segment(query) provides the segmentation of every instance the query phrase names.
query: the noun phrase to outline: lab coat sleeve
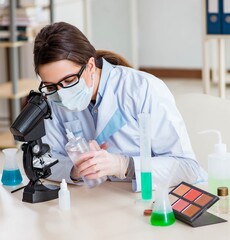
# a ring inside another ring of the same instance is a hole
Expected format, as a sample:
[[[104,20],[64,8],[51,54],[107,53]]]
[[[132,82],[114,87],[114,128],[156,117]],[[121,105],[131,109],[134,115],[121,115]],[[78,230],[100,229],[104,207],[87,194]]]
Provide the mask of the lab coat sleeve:
[[[151,87],[151,82],[146,95],[145,93],[146,98],[141,107],[140,105],[140,112],[150,113],[152,126],[151,133],[152,167],[151,165],[153,189],[157,184],[164,181],[168,183],[168,179],[170,178],[170,186],[176,185],[182,181],[185,181],[189,183],[193,183],[207,179],[207,173],[201,168],[196,160],[187,132],[185,124],[176,106],[175,101],[171,93],[162,81],[157,81],[157,86]],[[141,163],[140,156],[133,156],[135,169],[135,178],[133,181],[133,191],[140,191],[141,187],[140,177],[141,167]],[[171,176],[172,168],[174,161],[178,161],[177,169],[173,176]]]

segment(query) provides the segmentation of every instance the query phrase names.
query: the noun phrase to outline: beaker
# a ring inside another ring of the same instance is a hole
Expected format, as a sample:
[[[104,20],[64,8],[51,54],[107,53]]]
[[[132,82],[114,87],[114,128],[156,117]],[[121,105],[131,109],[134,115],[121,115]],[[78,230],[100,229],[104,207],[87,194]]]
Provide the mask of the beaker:
[[[18,150],[17,148],[8,148],[1,151],[4,153],[5,159],[1,181],[4,184],[2,185],[13,186],[20,184],[22,181],[22,176],[18,167],[17,161],[16,158],[16,154]]]
[[[168,192],[168,188],[167,188],[164,186],[158,186],[156,192],[156,198],[155,202],[151,216],[150,221],[151,225],[158,226],[167,226],[172,225],[175,221],[175,216],[172,209],[169,199]]]

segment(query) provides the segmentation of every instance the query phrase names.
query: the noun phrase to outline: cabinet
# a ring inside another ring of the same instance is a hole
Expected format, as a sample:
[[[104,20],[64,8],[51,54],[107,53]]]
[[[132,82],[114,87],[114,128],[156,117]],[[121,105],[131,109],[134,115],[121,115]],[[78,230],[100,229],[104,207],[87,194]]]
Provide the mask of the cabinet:
[[[211,61],[210,54],[210,43],[214,40],[217,44],[217,50],[213,57],[216,57],[217,71],[217,79],[218,85],[219,97],[225,98],[226,92],[226,78],[227,74],[226,65],[226,49],[225,44],[227,39],[230,39],[230,34],[207,34],[207,20],[206,16],[207,2],[206,0],[202,0],[203,32],[203,66],[202,70],[203,92],[209,95],[210,91],[210,59]]]
[[[0,47],[8,50],[9,66],[8,65],[9,73],[9,81],[0,84],[0,99],[6,99],[10,100],[10,113],[9,113],[11,121],[15,120],[20,112],[21,108],[20,99],[27,96],[31,89],[38,89],[38,85],[39,83],[37,79],[33,79],[25,78],[21,79],[19,74],[20,70],[19,68],[20,66],[18,58],[19,58],[19,48],[28,43],[30,41],[17,41],[16,28],[17,30],[16,17],[17,1],[11,0],[9,2],[9,32],[10,34],[9,41],[5,42],[0,42]],[[16,145],[11,134],[9,130],[6,132],[0,134],[0,148],[11,147]],[[49,2],[50,21],[53,22],[53,1],[51,0]]]

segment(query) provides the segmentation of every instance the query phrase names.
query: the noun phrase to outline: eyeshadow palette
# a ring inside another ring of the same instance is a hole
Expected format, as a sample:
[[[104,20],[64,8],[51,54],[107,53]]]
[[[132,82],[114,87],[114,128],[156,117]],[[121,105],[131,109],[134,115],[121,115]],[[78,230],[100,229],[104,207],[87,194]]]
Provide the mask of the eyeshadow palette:
[[[227,221],[214,215],[210,213],[206,212],[207,209],[220,199],[219,197],[214,195],[194,186],[189,184],[185,182],[181,182],[179,185],[169,192],[169,198],[176,218],[194,227],[202,226],[221,222],[225,222]]]

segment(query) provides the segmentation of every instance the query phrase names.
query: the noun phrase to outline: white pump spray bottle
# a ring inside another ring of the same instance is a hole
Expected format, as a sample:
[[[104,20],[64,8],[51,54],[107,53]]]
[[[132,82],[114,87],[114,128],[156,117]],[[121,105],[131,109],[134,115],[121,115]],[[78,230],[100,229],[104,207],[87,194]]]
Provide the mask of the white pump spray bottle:
[[[209,191],[214,194],[216,195],[217,193],[217,188],[220,187],[228,187],[229,190],[230,188],[230,153],[227,152],[226,144],[222,143],[222,139],[220,131],[213,129],[210,129],[200,132],[201,134],[206,133],[213,133],[217,134],[218,138],[218,143],[214,145],[214,153],[208,155],[208,183]]]

